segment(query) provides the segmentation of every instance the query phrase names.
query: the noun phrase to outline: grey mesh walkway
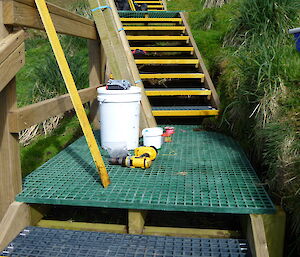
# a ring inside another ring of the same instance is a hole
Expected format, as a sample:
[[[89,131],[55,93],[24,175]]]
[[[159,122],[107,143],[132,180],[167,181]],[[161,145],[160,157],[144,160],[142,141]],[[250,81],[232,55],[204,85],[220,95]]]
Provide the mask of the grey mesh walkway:
[[[0,255],[15,257],[23,257],[27,256],[34,257],[69,257],[79,256],[82,257],[114,257],[181,257],[202,256],[207,257],[211,256],[218,257],[250,257],[250,253],[246,241],[233,239],[210,239],[184,238],[153,236],[132,235],[124,234],[115,234],[95,232],[72,231],[64,230],[42,228],[28,227],[3,251]]]
[[[165,143],[159,153],[151,168],[146,170],[107,165],[112,184],[107,189],[103,189],[84,138],[81,138],[25,178],[22,193],[17,196],[17,201],[30,203],[57,204],[79,206],[87,206],[117,208],[201,212],[232,213],[248,214],[253,213],[274,213],[274,207],[245,155],[237,143],[230,138],[218,133],[201,131],[193,131],[193,126],[176,126],[176,132],[172,143]],[[103,155],[107,158],[107,154],[102,151]]]

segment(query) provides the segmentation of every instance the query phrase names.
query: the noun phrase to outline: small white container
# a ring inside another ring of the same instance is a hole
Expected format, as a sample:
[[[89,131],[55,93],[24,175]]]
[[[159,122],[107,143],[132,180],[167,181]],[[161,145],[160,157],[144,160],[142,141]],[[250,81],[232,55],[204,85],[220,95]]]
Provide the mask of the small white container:
[[[140,111],[141,89],[133,85],[129,90],[108,90],[104,87],[97,88],[100,112],[101,140],[101,146],[105,149],[113,149],[118,145],[122,145],[126,144],[128,150],[132,150],[138,147],[139,137],[139,123]]]
[[[153,146],[158,149],[160,149],[162,145],[162,139],[163,129],[159,127],[154,127],[156,128],[147,128],[143,129],[142,133],[143,137],[144,146]]]

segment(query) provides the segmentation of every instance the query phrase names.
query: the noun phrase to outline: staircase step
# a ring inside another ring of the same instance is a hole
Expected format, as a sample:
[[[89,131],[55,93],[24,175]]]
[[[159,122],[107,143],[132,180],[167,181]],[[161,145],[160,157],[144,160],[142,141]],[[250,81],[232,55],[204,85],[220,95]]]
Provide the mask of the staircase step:
[[[142,3],[151,4],[160,4],[164,3],[161,1],[149,1],[145,0],[147,1],[135,1],[136,4],[144,4]]]
[[[159,31],[178,31],[185,31],[185,27],[183,26],[125,26],[123,27],[125,31]]]
[[[147,97],[148,96],[176,96],[191,95],[195,95],[210,96],[212,91],[205,88],[152,88],[150,89],[145,89]]]
[[[135,47],[131,47],[131,51],[132,50],[138,49],[151,52],[152,51],[157,51],[174,52],[172,51],[181,52],[191,52],[191,54],[194,50],[194,48],[192,47],[149,47],[141,46],[137,46]]]
[[[154,74],[140,74],[140,77],[143,79],[161,79],[165,78],[183,79],[201,79],[202,83],[204,80],[205,75],[201,73],[156,73]]]
[[[198,65],[199,61],[198,59],[135,59],[136,64],[172,64],[176,65],[177,64],[191,64]]]
[[[154,116],[215,116],[219,114],[218,110],[210,106],[163,106],[159,107],[152,107],[152,112]]]
[[[7,256],[36,256],[43,257],[56,256],[107,257],[126,257],[133,256],[137,257],[142,256],[152,257],[156,256],[165,257],[171,257],[182,256],[180,257],[195,256],[244,257],[249,256],[250,250],[246,240],[238,239],[220,239],[179,237],[155,236],[120,234],[86,231],[79,231],[56,229],[33,227],[27,227],[2,251],[0,251],[0,255]]]
[[[182,19],[180,18],[120,18],[122,22],[182,22]]]
[[[148,9],[155,8],[164,8],[164,6],[162,5],[148,5],[148,7],[147,5]]]
[[[126,37],[128,40],[139,41],[187,41],[189,40],[189,36],[130,36],[130,35]]]

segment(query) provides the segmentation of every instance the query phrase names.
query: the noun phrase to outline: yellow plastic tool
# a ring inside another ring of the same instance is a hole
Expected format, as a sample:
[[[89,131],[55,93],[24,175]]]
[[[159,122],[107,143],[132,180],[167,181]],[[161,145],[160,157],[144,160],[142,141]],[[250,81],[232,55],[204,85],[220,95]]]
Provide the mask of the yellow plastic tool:
[[[103,186],[106,187],[110,184],[110,180],[104,163],[93,133],[79,95],[67,61],[60,43],[54,26],[46,4],[44,0],[35,0],[37,7],[43,23],[50,42],[57,61],[68,91],[79,121],[87,142],[89,148],[97,169],[99,173]]]

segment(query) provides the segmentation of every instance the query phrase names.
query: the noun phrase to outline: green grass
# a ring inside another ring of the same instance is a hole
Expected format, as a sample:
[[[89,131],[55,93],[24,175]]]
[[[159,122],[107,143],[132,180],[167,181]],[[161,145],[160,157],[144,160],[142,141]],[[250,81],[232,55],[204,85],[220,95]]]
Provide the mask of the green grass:
[[[189,0],[188,2],[185,0],[179,0],[173,1],[175,0],[169,0],[171,1],[167,1],[167,5],[168,11],[190,11],[188,12],[198,11],[203,5],[202,0]]]
[[[73,115],[64,118],[59,127],[52,131],[50,135],[44,136],[38,136],[30,145],[25,147],[21,147],[21,161],[22,173],[23,177],[27,175],[60,152],[60,151],[73,142],[82,135],[82,133],[77,117]]]

